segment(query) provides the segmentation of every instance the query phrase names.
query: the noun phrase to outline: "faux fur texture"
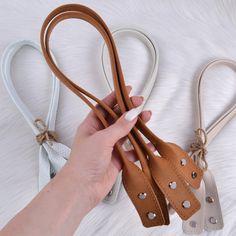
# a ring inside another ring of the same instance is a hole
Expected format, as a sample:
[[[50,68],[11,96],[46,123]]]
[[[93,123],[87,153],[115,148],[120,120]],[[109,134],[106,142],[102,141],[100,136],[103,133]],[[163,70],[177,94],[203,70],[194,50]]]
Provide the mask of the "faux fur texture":
[[[194,123],[195,119],[193,94],[195,77],[204,64],[212,59],[224,57],[236,60],[236,2],[232,0],[168,0],[164,1],[158,0],[108,0],[104,1],[92,0],[75,1],[84,4],[92,8],[99,13],[111,29],[123,27],[135,27],[148,32],[159,45],[160,55],[160,67],[157,82],[146,108],[153,110],[153,116],[148,125],[154,132],[165,140],[175,142],[187,149],[193,138]],[[0,192],[0,227],[4,225],[37,194],[38,146],[29,128],[10,99],[0,80]],[[101,38],[95,30],[86,23],[73,20],[69,20],[59,26],[54,32],[51,45],[61,67],[72,79],[102,99],[108,92],[100,69],[100,51],[102,42]],[[113,205],[100,204],[85,217],[75,235],[95,235],[124,236],[163,235],[167,236],[182,235],[181,221],[177,215],[171,216],[171,224],[166,227],[159,227],[147,229],[143,227],[133,206],[123,189],[117,204]],[[208,160],[210,169],[214,172],[218,187],[224,218],[225,226],[223,230],[209,233],[205,232],[201,235],[236,235],[236,118],[230,122],[209,147]],[[0,0],[0,56],[7,44],[20,39],[29,39],[39,42],[40,27],[48,13],[59,5],[71,2],[63,0],[54,1],[50,0],[10,0]],[[43,61],[37,53],[27,48],[21,51],[14,60],[12,73],[14,81],[19,92],[23,99],[38,117],[45,117],[50,89],[49,73]],[[204,83],[205,87],[204,103],[206,123],[210,124],[220,113],[235,102],[236,75],[234,71],[225,67],[213,69]],[[128,37],[125,39],[116,40],[127,83],[133,85],[133,94],[138,94],[148,72],[148,66],[150,62],[149,54],[143,45]],[[62,85],[57,124],[57,131],[62,142],[70,146],[77,126],[83,119],[88,111],[88,107]]]

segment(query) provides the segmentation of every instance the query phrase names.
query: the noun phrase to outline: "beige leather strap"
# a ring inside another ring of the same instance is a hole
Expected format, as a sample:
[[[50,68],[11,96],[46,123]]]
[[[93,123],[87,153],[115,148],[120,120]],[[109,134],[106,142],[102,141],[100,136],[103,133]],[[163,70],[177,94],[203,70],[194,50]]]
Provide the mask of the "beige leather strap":
[[[114,149],[118,152],[123,164],[122,178],[124,186],[130,198],[137,210],[144,226],[149,227],[166,224],[169,224],[169,219],[166,201],[167,199],[182,219],[187,219],[195,213],[200,208],[200,204],[194,195],[190,190],[189,185],[195,188],[199,188],[202,177],[202,171],[182,149],[175,144],[167,143],[156,136],[143,122],[139,117],[135,126],[127,136],[133,147],[141,164],[141,169],[126,158],[126,154],[120,145],[116,144]],[[58,67],[54,62],[49,49],[49,42],[50,36],[55,26],[60,22],[64,20],[74,18],[83,20],[94,26],[100,33],[105,41],[108,48],[112,70],[113,82],[115,90],[117,102],[121,110],[122,114],[134,107],[127,93],[120,63],[115,44],[110,31],[101,17],[92,10],[84,6],[77,4],[69,4],[57,8],[49,14],[44,23],[41,30],[41,45],[46,60],[50,68],[61,81],[72,91],[77,95],[93,110],[105,128],[109,126],[108,122],[99,110],[92,104],[88,98],[92,99],[102,107],[116,120],[118,116],[114,111],[103,102],[90,93],[71,81]],[[156,148],[160,155],[154,155],[145,142],[141,134],[151,142]]]
[[[204,123],[204,119],[202,109],[202,103],[201,88],[201,84],[204,74],[208,72],[212,67],[219,65],[224,65],[236,70],[236,62],[232,60],[226,59],[220,59],[212,61],[211,62],[207,64],[203,71],[200,74],[198,79],[197,92],[197,117],[200,117],[197,121],[197,127],[198,127],[206,131],[207,137],[207,141],[206,146],[208,146],[214,138],[221,130],[236,114],[236,104],[231,107],[227,112],[223,114],[210,126],[206,128]]]
[[[224,225],[220,203],[218,195],[217,186],[214,177],[212,173],[209,169],[206,161],[205,161],[207,153],[207,147],[216,136],[222,129],[236,114],[236,104],[231,107],[227,112],[222,115],[212,124],[208,127],[205,127],[203,113],[202,96],[201,92],[202,82],[205,74],[213,67],[220,65],[225,65],[235,70],[236,72],[236,62],[231,60],[225,59],[221,59],[215,60],[207,64],[200,74],[197,80],[196,90],[197,110],[197,124],[198,136],[198,142],[193,145],[198,148],[191,154],[200,167],[204,169],[203,182],[206,190],[199,189],[197,194],[201,200],[201,205],[203,206],[198,213],[195,214],[189,219],[183,223],[183,231],[187,233],[200,234],[204,229],[208,231],[222,229]],[[204,224],[202,224],[202,219],[204,219]]]

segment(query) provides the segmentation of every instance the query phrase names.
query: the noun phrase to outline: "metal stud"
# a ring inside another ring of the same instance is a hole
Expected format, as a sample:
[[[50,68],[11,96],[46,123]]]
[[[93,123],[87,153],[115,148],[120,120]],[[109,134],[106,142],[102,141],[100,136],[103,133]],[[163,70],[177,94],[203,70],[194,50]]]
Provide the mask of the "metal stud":
[[[51,172],[50,174],[50,178],[53,179],[56,175],[56,173],[55,172]]]
[[[143,192],[138,194],[138,198],[141,200],[143,200],[147,197],[147,193]]]
[[[209,203],[214,203],[214,198],[210,196],[208,196],[207,198],[206,196],[206,201]]]
[[[197,173],[193,171],[191,175],[194,180],[197,176]]]
[[[185,166],[187,164],[187,160],[185,159],[181,159],[180,162],[181,166]]]
[[[149,220],[154,220],[157,216],[154,212],[149,212],[148,211],[147,216]]]
[[[191,206],[191,205],[190,201],[186,200],[184,202],[183,200],[182,206],[185,208],[190,208]]]
[[[218,222],[216,218],[212,217],[210,217],[209,220],[210,223],[213,224],[217,224],[217,222]]]
[[[169,184],[169,188],[174,189],[176,189],[177,185],[177,183],[173,181],[174,182],[170,182]]]
[[[197,224],[197,222],[195,221],[190,221],[189,224],[192,228],[196,228]]]
[[[113,192],[111,189],[108,194],[109,197],[112,196]]]

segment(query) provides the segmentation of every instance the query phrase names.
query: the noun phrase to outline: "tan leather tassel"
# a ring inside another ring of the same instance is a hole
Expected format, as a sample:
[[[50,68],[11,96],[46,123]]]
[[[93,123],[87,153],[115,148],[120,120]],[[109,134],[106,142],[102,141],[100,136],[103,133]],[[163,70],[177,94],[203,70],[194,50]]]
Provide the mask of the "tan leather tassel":
[[[118,152],[123,164],[123,171],[122,175],[124,187],[137,210],[144,226],[148,227],[169,224],[169,216],[166,201],[167,199],[182,219],[187,219],[192,215],[200,208],[200,204],[191,191],[188,185],[198,189],[202,178],[202,170],[196,166],[192,159],[177,145],[165,142],[159,138],[145,125],[143,121],[139,118],[135,126],[127,137],[132,145],[141,164],[140,168],[128,160],[124,151],[120,145],[116,144],[114,149]],[[109,125],[101,112],[87,99],[90,98],[103,107],[115,120],[119,118],[115,112],[103,102],[73,82],[65,75],[60,70],[54,62],[49,49],[49,42],[50,36],[55,26],[60,22],[64,20],[74,18],[83,20],[91,24],[99,31],[106,43],[108,48],[111,64],[114,85],[117,101],[122,114],[134,107],[126,91],[124,78],[115,44],[110,31],[101,17],[92,10],[84,6],[76,4],[69,4],[57,8],[48,15],[42,27],[41,34],[41,45],[46,60],[50,68],[55,74],[66,86],[83,100],[95,112],[105,129]],[[145,142],[141,135],[142,133],[156,148],[161,156],[154,155]]]

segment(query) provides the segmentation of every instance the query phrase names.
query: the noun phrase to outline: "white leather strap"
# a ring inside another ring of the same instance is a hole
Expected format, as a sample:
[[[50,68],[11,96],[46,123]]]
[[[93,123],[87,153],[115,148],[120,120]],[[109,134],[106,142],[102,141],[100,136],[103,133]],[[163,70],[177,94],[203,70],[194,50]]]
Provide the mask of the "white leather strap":
[[[158,48],[155,43],[147,34],[142,32],[142,31],[132,28],[122,28],[116,30],[112,32],[112,35],[115,39],[122,36],[122,35],[134,37],[144,43],[145,45],[148,49],[151,55],[152,59],[152,64],[151,64],[149,77],[147,79],[145,78],[146,82],[140,94],[144,99],[144,101],[142,105],[138,107],[140,113],[143,109],[150,95],[155,83],[157,76],[158,69],[159,63],[159,55]],[[111,203],[115,203],[117,200],[121,188],[122,182],[121,174],[119,174],[115,183],[112,188],[110,192],[104,200],[105,201]],[[114,90],[113,88],[112,79],[108,77],[105,64],[105,46],[106,48],[105,42],[102,47],[101,57],[101,61],[102,69],[105,79],[105,81],[109,90],[110,91]],[[124,146],[125,146],[126,150],[130,150],[130,146],[128,142],[126,142]]]
[[[53,79],[52,92],[47,117],[45,123],[41,120],[36,124],[35,122],[37,118],[33,115],[18,95],[12,81],[11,76],[11,66],[12,60],[17,52],[24,46],[29,46],[35,49],[41,53],[41,49],[39,45],[31,41],[27,40],[23,40],[10,44],[5,50],[2,56],[1,67],[2,77],[6,88],[11,98],[31,128],[35,136],[43,135],[41,128],[45,128],[49,131],[46,135],[55,130],[56,115],[58,106],[59,95],[60,85],[59,80],[52,74]],[[70,149],[66,146],[53,140],[43,139],[42,143],[39,149],[39,180],[38,178],[39,190],[40,190],[49,182],[52,176],[60,170],[65,163],[68,158],[70,153]],[[39,127],[41,125],[46,126],[44,127]]]
[[[199,189],[191,189],[201,204],[201,207],[199,211],[197,212],[191,217],[186,221],[183,221],[183,224],[182,224],[184,232],[190,234],[201,234],[204,228],[205,221],[204,214],[203,214],[205,211],[205,185],[204,181],[201,181],[201,184]]]
[[[217,186],[213,174],[208,168],[204,170],[203,180],[205,188],[205,193],[200,189],[198,194],[203,195],[201,204],[205,207],[202,207],[198,213],[194,215],[187,221],[183,223],[183,230],[185,233],[200,234],[204,229],[208,231],[217,230],[222,229],[224,225],[222,213],[219,199],[218,195]],[[202,110],[202,98],[201,91],[202,81],[206,72],[214,66],[221,65],[225,65],[230,67],[236,71],[236,62],[231,60],[225,59],[218,60],[214,60],[207,64],[200,74],[197,81],[196,100],[197,98],[197,129],[202,130],[201,134],[201,138],[205,140],[205,144],[203,148],[206,150],[207,147],[216,136],[222,129],[236,114],[236,104],[231,107],[227,112],[222,115],[212,124],[208,127],[205,127],[204,119]],[[195,160],[201,150],[197,150],[191,154]],[[197,160],[200,166],[205,167],[205,163],[201,160]],[[204,219],[204,227],[202,224],[202,219]],[[196,222],[193,224],[190,222]]]
[[[224,224],[223,219],[220,202],[219,200],[217,188],[215,180],[213,175],[211,171],[209,169],[204,173],[203,178],[203,180],[205,184],[205,188],[206,190],[204,202],[205,202],[205,215],[204,219],[205,219],[204,229],[208,231],[215,230],[219,230],[223,228]]]
[[[142,105],[137,108],[141,111],[142,111],[150,95],[155,83],[157,77],[159,62],[159,53],[158,48],[155,42],[145,33],[137,29],[131,28],[121,28],[123,29],[118,29],[112,32],[112,35],[115,39],[122,36],[123,35],[128,35],[136,38],[143,42],[148,49],[151,55],[152,59],[152,63],[150,67],[150,72],[149,77],[145,78],[145,85],[140,93],[140,95],[144,97],[144,101]],[[110,91],[114,90],[113,87],[112,80],[113,79],[108,77],[105,65],[105,48],[106,46],[104,42],[102,49],[101,57],[102,65],[102,70],[105,77],[107,86]]]

